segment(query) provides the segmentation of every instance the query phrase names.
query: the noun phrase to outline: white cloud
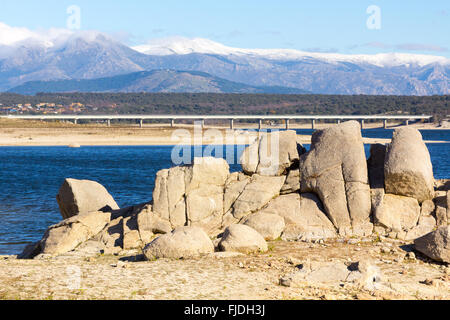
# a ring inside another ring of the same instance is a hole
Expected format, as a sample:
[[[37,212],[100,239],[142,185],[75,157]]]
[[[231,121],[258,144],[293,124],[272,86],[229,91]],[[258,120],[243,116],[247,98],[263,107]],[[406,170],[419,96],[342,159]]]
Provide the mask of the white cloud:
[[[33,31],[29,29],[21,27],[13,27],[1,22],[0,23],[0,45],[13,46],[17,44],[23,43],[25,41],[36,41],[41,42],[49,46],[53,46],[53,41],[61,37],[65,37],[69,36],[73,34],[73,32],[67,29],[59,29],[53,28],[46,30],[41,30]]]
[[[5,45],[11,45],[13,44],[35,36],[35,34],[31,31],[25,28],[23,28],[11,27],[1,22],[0,23],[0,44]]]

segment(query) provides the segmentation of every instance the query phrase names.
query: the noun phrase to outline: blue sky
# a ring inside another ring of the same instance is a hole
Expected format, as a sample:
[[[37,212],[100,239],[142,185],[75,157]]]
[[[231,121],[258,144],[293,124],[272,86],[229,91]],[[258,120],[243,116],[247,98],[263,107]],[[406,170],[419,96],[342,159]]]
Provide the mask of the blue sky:
[[[325,0],[321,1],[283,0],[272,1],[262,0],[228,0],[224,1],[208,0],[145,0],[112,1],[108,0],[72,0],[68,1],[40,0],[1,0],[0,11],[0,21],[14,27],[26,27],[30,29],[65,28],[68,15],[65,10],[71,5],[78,5],[81,10],[81,30],[97,30],[111,34],[129,45],[142,44],[153,38],[162,38],[172,36],[196,37],[207,38],[231,46],[245,48],[290,48],[302,50],[347,53],[403,52],[433,54],[450,57],[450,0],[359,0],[337,1]],[[381,11],[381,29],[369,29],[366,24],[370,15],[365,12],[370,5],[377,5]]]

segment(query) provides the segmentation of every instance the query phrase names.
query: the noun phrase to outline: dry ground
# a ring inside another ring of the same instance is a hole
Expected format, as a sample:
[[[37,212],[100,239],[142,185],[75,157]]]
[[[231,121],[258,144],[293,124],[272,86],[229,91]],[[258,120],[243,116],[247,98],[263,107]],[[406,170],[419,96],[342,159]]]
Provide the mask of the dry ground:
[[[265,300],[314,299],[450,299],[450,266],[429,261],[417,253],[417,259],[405,259],[405,255],[412,246],[389,240],[368,239],[364,241],[351,239],[350,244],[341,242],[327,242],[321,244],[275,241],[269,244],[270,249],[268,253],[221,258],[210,256],[189,260],[174,260],[162,259],[155,261],[141,261],[139,256],[125,256],[101,255],[91,258],[84,258],[41,260],[18,260],[13,257],[0,257],[0,299],[137,299],[164,300],[191,299],[199,300],[208,299],[261,299]],[[381,269],[383,289],[368,291],[361,289],[350,283],[334,283],[325,285],[317,283],[302,283],[296,286],[284,287],[279,284],[279,278],[292,272],[307,259],[320,262],[355,262],[369,257]],[[387,247],[391,252],[385,253]]]
[[[76,125],[65,122],[47,122],[0,119],[0,146],[60,146],[77,145],[86,146],[151,145],[164,145],[191,144],[234,144],[243,145],[250,144],[256,138],[256,133],[244,133],[239,126],[233,131],[211,124],[207,126],[206,130],[216,130],[214,131],[205,131],[201,141],[195,140],[193,126],[180,124],[175,127],[156,125],[146,125],[143,129],[136,126],[114,125],[110,127],[101,124],[83,125]],[[311,144],[311,136],[305,135],[298,135],[299,143],[306,144]],[[390,143],[389,139],[371,139],[365,138],[364,143]],[[417,124],[417,128],[436,128],[431,124]],[[324,128],[332,124],[319,123],[316,128]],[[292,128],[309,128],[308,125],[292,125]],[[367,127],[376,127],[380,124],[367,124]],[[249,128],[249,125],[241,124],[241,128]]]

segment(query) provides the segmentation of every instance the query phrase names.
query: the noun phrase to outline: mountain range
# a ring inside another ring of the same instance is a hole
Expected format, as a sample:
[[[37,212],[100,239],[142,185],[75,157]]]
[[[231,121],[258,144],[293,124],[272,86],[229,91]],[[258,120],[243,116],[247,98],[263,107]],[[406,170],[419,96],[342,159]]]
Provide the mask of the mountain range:
[[[450,94],[450,59],[437,56],[394,53],[371,55],[348,55],[325,53],[315,53],[292,50],[246,49],[233,48],[205,39],[195,39],[175,38],[134,47],[129,47],[99,32],[60,33],[50,38],[41,38],[31,35],[17,42],[0,42],[0,91],[27,92],[32,93],[42,89],[50,93],[60,89],[85,91],[128,92],[146,91],[151,92],[237,92],[292,93],[306,92],[328,94],[418,95],[437,95]]]
[[[235,82],[212,76],[204,72],[192,71],[154,70],[152,71],[144,71],[110,77],[94,79],[70,80],[36,81],[30,81],[9,90],[9,92],[27,95],[34,95],[41,92],[57,92],[61,93],[70,92],[118,92],[131,93],[146,92],[153,93],[160,92],[165,93],[169,92],[176,93],[191,92],[214,93],[239,93],[292,94],[304,94],[309,92],[301,89],[284,87],[270,86],[253,86]]]

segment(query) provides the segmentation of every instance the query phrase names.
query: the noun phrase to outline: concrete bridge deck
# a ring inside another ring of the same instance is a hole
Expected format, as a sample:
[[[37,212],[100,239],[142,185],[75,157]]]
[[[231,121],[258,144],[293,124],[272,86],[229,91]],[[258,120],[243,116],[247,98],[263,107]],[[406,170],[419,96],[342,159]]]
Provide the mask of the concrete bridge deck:
[[[230,123],[230,128],[234,129],[234,121],[239,120],[259,120],[259,129],[262,129],[262,122],[266,120],[284,120],[286,125],[286,129],[289,129],[289,122],[292,120],[307,120],[311,121],[312,129],[315,129],[316,120],[336,120],[339,124],[341,121],[356,120],[361,122],[362,127],[364,127],[364,122],[370,120],[376,120],[383,121],[385,129],[389,120],[403,120],[407,126],[409,121],[424,120],[430,120],[433,116],[425,115],[9,115],[7,116],[0,116],[0,118],[30,120],[61,120],[74,121],[75,124],[80,120],[99,120],[106,121],[109,127],[112,120],[134,120],[139,121],[141,128],[146,120],[168,120],[174,126],[176,120],[189,120],[200,121],[203,128],[206,120],[228,120]]]

